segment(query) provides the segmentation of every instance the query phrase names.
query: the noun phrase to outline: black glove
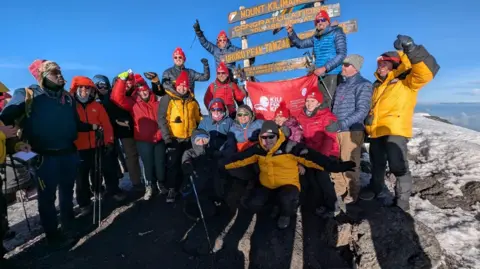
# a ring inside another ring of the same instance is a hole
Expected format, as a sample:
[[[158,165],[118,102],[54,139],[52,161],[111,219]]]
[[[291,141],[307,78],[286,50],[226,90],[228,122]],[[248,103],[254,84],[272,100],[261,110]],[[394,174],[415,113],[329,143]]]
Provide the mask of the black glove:
[[[324,168],[329,172],[340,172],[355,171],[354,168],[356,167],[356,163],[352,161],[348,161],[344,162],[337,160],[335,161],[331,160],[333,161]]]
[[[144,76],[149,80],[151,80],[155,78],[159,78],[158,77],[157,73],[153,72],[144,72]]]
[[[326,126],[326,131],[331,132],[338,132],[340,130],[338,122],[336,122],[332,120],[330,120],[330,122],[328,126]]]
[[[176,139],[172,138],[167,139],[165,140],[165,144],[167,149],[172,148],[176,148],[177,143],[178,143]]]
[[[203,65],[208,65],[208,60],[206,58],[202,58],[201,61]]]
[[[404,35],[398,35],[396,41],[395,39],[394,45],[395,49],[399,50],[403,50],[406,53],[408,53],[412,51],[416,48],[417,45],[416,45],[411,37]]]
[[[196,33],[202,32],[201,31],[201,30],[198,19],[197,19],[194,25],[193,26],[194,29]]]
[[[189,162],[186,162],[182,164],[182,168],[184,175],[190,176],[191,175],[194,173],[194,169],[193,165]]]

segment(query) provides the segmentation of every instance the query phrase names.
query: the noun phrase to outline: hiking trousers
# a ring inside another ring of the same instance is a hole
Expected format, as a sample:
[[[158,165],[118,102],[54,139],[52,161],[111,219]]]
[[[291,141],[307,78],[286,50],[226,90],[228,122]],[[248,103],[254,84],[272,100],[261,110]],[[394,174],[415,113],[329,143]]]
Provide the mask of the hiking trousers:
[[[166,165],[166,178],[165,187],[169,189],[175,189],[175,191],[178,191],[183,181],[183,175],[181,166],[182,156],[185,151],[190,148],[191,144],[190,139],[182,141],[178,141],[166,149],[166,158],[167,156]]]
[[[59,190],[59,199],[60,217],[63,227],[66,228],[70,225],[74,218],[73,203],[73,191],[79,163],[79,156],[77,152],[59,155],[43,155],[36,173],[37,177],[35,181],[37,185],[38,201],[38,210],[43,229],[47,235],[57,232],[58,223],[57,214],[55,205],[57,186]]]
[[[266,204],[270,199],[274,199],[274,203],[280,207],[280,216],[288,216],[290,217],[294,215],[299,204],[299,190],[296,186],[292,185],[285,185],[280,187],[276,189],[270,189],[259,184],[251,191],[251,197],[247,203],[247,206],[252,212],[257,213],[264,208]]]
[[[126,157],[126,165],[128,169],[129,175],[131,181],[134,186],[138,186],[141,182],[141,172],[139,160],[139,155],[134,138],[122,138],[121,141]]]
[[[166,161],[165,144],[163,140],[156,143],[141,141],[136,141],[137,149],[143,164],[145,176],[145,185],[153,187],[158,183],[163,184],[165,180],[165,173]]]
[[[340,159],[343,161],[355,161],[356,166],[353,172],[351,171],[340,173],[330,173],[333,180],[335,189],[337,196],[345,196],[350,197],[353,201],[357,201],[360,189],[360,173],[361,151],[364,139],[364,131],[347,131],[345,132],[339,132],[337,135],[340,147]]]
[[[318,82],[318,87],[324,98],[322,99],[328,104],[328,108],[331,109],[333,101],[332,100],[334,96],[338,83],[340,75],[335,75],[337,74],[332,75],[328,74],[330,75],[326,75],[319,77]]]
[[[385,188],[385,180],[387,161],[388,163],[389,170],[396,178],[396,184],[395,193],[397,205],[404,210],[408,210],[409,199],[412,191],[412,178],[407,158],[408,150],[407,146],[408,140],[406,137],[390,135],[371,139],[369,151],[372,168],[372,178],[370,184],[371,190],[377,195]]]

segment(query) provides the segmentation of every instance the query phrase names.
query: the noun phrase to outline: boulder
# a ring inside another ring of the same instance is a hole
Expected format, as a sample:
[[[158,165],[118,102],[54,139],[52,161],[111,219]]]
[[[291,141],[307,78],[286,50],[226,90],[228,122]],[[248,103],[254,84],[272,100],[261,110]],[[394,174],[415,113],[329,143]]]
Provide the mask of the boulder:
[[[370,206],[363,206],[361,207],[367,209],[364,213],[363,220],[353,226],[350,247],[356,258],[356,264],[359,269],[377,269],[387,268],[391,269],[410,268],[436,268],[449,268],[443,264],[444,252],[435,236],[434,231],[422,223],[413,219],[410,215],[395,207],[387,207],[373,206],[373,202],[369,202]]]

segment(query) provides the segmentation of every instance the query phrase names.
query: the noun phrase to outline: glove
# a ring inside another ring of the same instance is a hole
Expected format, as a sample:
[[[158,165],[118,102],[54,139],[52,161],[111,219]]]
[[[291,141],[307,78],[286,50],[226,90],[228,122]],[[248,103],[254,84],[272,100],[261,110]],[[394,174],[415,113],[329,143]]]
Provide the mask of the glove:
[[[411,37],[404,35],[398,35],[396,41],[395,39],[394,45],[395,49],[399,50],[403,50],[406,53],[408,53],[412,51],[416,48],[417,45],[416,45]]]
[[[149,80],[154,80],[156,77],[158,82],[158,77],[157,73],[153,72],[144,72],[144,76]]]
[[[326,131],[334,133],[332,132],[338,132],[340,129],[338,122],[336,122],[332,120],[330,120],[330,122],[328,126],[326,126]]]
[[[208,60],[206,58],[202,58],[201,61],[203,65],[208,65]]]
[[[186,162],[182,164],[182,169],[184,173],[184,174],[189,176],[193,174],[194,170],[193,166],[190,162]]]
[[[166,140],[165,139],[165,144],[167,149],[177,148],[176,147],[177,141],[175,139],[171,138]]]
[[[201,30],[198,19],[197,19],[194,25],[193,26],[194,29],[196,33],[202,32],[201,31]]]
[[[337,160],[335,161],[333,161],[328,165],[324,168],[329,172],[345,172],[350,171],[354,172],[355,171],[354,168],[356,167],[356,163],[352,161],[348,161],[344,162]]]
[[[133,74],[132,70],[130,69],[127,71],[123,72],[118,75],[118,78],[125,81],[126,80],[130,78]]]

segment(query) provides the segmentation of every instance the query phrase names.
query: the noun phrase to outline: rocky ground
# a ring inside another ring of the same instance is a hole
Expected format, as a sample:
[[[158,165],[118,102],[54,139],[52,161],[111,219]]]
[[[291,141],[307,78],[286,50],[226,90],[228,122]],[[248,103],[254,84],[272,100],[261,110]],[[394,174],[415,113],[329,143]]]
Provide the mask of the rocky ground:
[[[129,201],[120,206],[105,202],[104,218],[101,228],[91,225],[91,217],[81,219],[78,225],[80,240],[73,248],[53,251],[46,247],[38,227],[38,216],[31,218],[35,239],[31,240],[32,235],[22,234],[6,245],[10,249],[9,258],[21,268],[154,268],[273,268],[277,269],[338,268],[382,269],[411,268],[456,268],[479,268],[480,230],[480,181],[478,177],[479,161],[463,147],[475,150],[478,145],[460,141],[453,144],[444,132],[436,133],[437,127],[427,132],[425,127],[421,130],[416,130],[416,138],[409,143],[410,153],[409,159],[414,179],[411,216],[394,207],[381,207],[376,201],[361,201],[355,206],[349,207],[347,215],[343,214],[336,219],[324,220],[300,209],[290,228],[281,231],[276,228],[276,224],[269,211],[254,216],[242,209],[233,212],[224,208],[220,215],[206,220],[215,253],[208,256],[208,243],[202,223],[194,223],[186,218],[181,209],[181,201],[174,205],[166,204],[162,196],[148,202],[142,201],[138,195],[130,197]],[[370,166],[367,155],[364,150],[362,165],[362,180],[365,185],[369,181]],[[21,214],[13,214],[13,228],[26,227]],[[394,175],[386,175],[387,186],[392,190],[395,183]],[[238,205],[235,199],[231,199],[231,205]],[[465,135],[463,129],[459,134]]]

